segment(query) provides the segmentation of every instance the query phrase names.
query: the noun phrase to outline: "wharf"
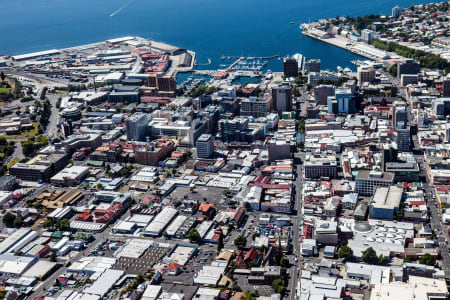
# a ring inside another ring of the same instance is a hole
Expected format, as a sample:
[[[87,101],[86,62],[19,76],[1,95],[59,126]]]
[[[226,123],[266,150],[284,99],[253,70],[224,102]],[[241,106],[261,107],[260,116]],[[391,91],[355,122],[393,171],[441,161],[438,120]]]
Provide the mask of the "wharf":
[[[376,61],[384,61],[387,59],[399,59],[403,58],[396,54],[385,51],[374,47],[368,44],[362,42],[356,41],[351,40],[344,37],[339,36],[331,37],[324,37],[327,33],[323,31],[316,28],[309,28],[307,24],[302,24],[302,34],[312,38],[329,44],[343,49],[363,57]]]

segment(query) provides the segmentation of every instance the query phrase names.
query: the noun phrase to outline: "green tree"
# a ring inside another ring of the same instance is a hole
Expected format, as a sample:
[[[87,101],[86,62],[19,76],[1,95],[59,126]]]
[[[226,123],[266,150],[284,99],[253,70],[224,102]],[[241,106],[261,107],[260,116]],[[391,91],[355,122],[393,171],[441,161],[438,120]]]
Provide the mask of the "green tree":
[[[430,266],[434,266],[436,263],[436,258],[431,255],[427,253],[426,254],[421,257],[420,256],[419,263],[422,264],[428,265]]]
[[[51,219],[47,219],[47,220],[43,222],[42,226],[45,228],[49,228],[53,226],[53,221]]]
[[[22,218],[18,216],[14,219],[13,225],[14,227],[19,228],[22,226]]]
[[[398,64],[394,64],[390,66],[389,71],[390,74],[395,77],[397,76],[397,70]]]
[[[403,263],[408,263],[412,262],[412,258],[408,256],[405,255],[404,260],[403,258]]]
[[[186,236],[189,240],[198,242],[199,241],[201,240],[200,234],[198,232],[195,228],[191,228]]]
[[[234,244],[238,247],[241,248],[246,246],[247,240],[244,236],[241,235],[239,236],[234,240]]]
[[[2,82],[5,81],[5,75],[3,71],[0,72],[0,77]]]
[[[353,251],[349,246],[345,245],[341,246],[338,252],[338,257],[347,260],[351,260],[353,257]]]
[[[13,227],[15,218],[16,218],[16,215],[12,214],[8,212],[3,216],[3,223],[8,227]]]
[[[70,227],[70,220],[66,219],[61,219],[63,220],[58,220],[55,225],[58,230],[65,231],[69,229]]]
[[[362,252],[362,259],[365,263],[372,264],[377,264],[379,261],[379,259],[377,255],[375,250],[371,247],[368,248]]]
[[[52,251],[49,257],[50,261],[55,262],[57,261],[57,256],[55,252],[53,251]]]
[[[244,202],[244,207],[246,210],[250,210],[251,206],[249,202]]]
[[[277,279],[272,282],[272,287],[275,292],[281,294],[283,294],[284,290],[285,290],[284,281],[283,279]]]
[[[389,260],[389,258],[388,257],[381,254],[378,258],[378,263],[381,265],[387,265]]]
[[[218,241],[218,244],[217,247],[219,253],[223,248],[224,247],[223,234],[220,234]]]

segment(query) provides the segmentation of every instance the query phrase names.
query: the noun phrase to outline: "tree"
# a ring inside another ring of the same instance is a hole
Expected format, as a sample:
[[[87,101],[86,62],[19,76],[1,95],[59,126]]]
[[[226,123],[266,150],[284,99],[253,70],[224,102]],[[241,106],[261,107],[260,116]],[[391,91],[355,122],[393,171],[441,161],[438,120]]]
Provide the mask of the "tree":
[[[436,258],[427,253],[426,254],[421,257],[420,256],[419,263],[422,264],[428,265],[430,266],[434,266],[436,263]]]
[[[57,261],[57,257],[56,253],[52,251],[49,257],[50,259],[50,261],[55,262]]]
[[[408,256],[405,256],[403,260],[403,263],[408,263],[412,262],[412,258]]]
[[[392,76],[397,77],[397,69],[398,65],[396,64],[394,64],[390,66],[389,71],[389,72]]]
[[[346,260],[351,260],[353,257],[353,251],[349,246],[345,245],[341,246],[338,252],[338,257],[340,258],[344,258]]]
[[[249,202],[244,202],[244,207],[246,210],[250,210],[251,206]]]
[[[48,228],[53,226],[53,221],[51,219],[47,219],[47,220],[43,222],[42,226],[45,228]]]
[[[13,225],[14,227],[19,228],[22,226],[22,218],[18,216],[14,219]]]
[[[377,255],[375,250],[371,247],[370,247],[363,251],[362,255],[362,259],[365,263],[372,264],[377,264],[379,261],[379,259]]]
[[[218,244],[217,247],[219,253],[223,248],[224,246],[223,238],[223,234],[220,234],[218,241]]]
[[[3,71],[0,72],[0,76],[2,83],[5,79],[5,75]]]
[[[378,259],[379,262],[377,262],[381,265],[387,265],[388,263],[389,258],[388,257],[381,254]]]
[[[247,240],[244,236],[241,235],[239,236],[235,239],[234,243],[237,247],[241,248],[246,246]]]
[[[15,215],[8,212],[3,216],[3,223],[8,227],[13,227],[14,223],[14,221],[16,217]]]
[[[69,229],[70,227],[70,220],[66,219],[61,219],[63,220],[58,220],[55,225],[58,230],[65,231]]]
[[[272,282],[272,287],[275,292],[281,294],[284,292],[285,288],[284,284],[284,280],[280,279],[277,279]]]
[[[199,233],[198,232],[195,228],[191,228],[186,236],[189,240],[194,241],[200,241],[201,238]]]

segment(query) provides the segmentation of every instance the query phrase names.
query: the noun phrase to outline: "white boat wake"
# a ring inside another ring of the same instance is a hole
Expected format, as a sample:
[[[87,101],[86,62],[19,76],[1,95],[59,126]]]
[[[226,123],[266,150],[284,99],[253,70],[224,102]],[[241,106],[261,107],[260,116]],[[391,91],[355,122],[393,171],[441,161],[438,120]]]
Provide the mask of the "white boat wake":
[[[128,6],[130,4],[136,0],[130,0],[118,9],[112,13],[111,12],[110,17],[114,17],[116,15],[122,10]]]
[[[199,64],[197,65],[205,66],[210,65],[212,62],[210,58],[208,58],[208,63],[203,64]]]

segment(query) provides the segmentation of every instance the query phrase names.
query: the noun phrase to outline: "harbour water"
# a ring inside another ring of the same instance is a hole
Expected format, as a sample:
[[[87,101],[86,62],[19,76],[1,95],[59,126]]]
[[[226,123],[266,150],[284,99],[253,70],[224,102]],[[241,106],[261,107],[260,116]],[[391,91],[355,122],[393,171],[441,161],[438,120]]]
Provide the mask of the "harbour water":
[[[163,1],[141,0],[2,0],[0,14],[0,54],[20,54],[50,49],[74,46],[129,35],[151,38],[196,51],[199,68],[211,69],[220,67],[222,56],[257,56],[286,55],[301,53],[308,58],[321,58],[323,68],[334,69],[338,66],[355,68],[349,61],[361,58],[356,55],[300,34],[299,24],[321,18],[349,15],[353,16],[379,13],[390,14],[391,8],[397,4],[404,7],[409,6],[412,2],[408,0],[390,0],[368,1],[343,0],[338,3],[333,0],[285,0],[281,1],[265,0],[189,0],[167,0]],[[273,58],[267,65],[267,69],[279,72],[282,68],[282,62]]]

